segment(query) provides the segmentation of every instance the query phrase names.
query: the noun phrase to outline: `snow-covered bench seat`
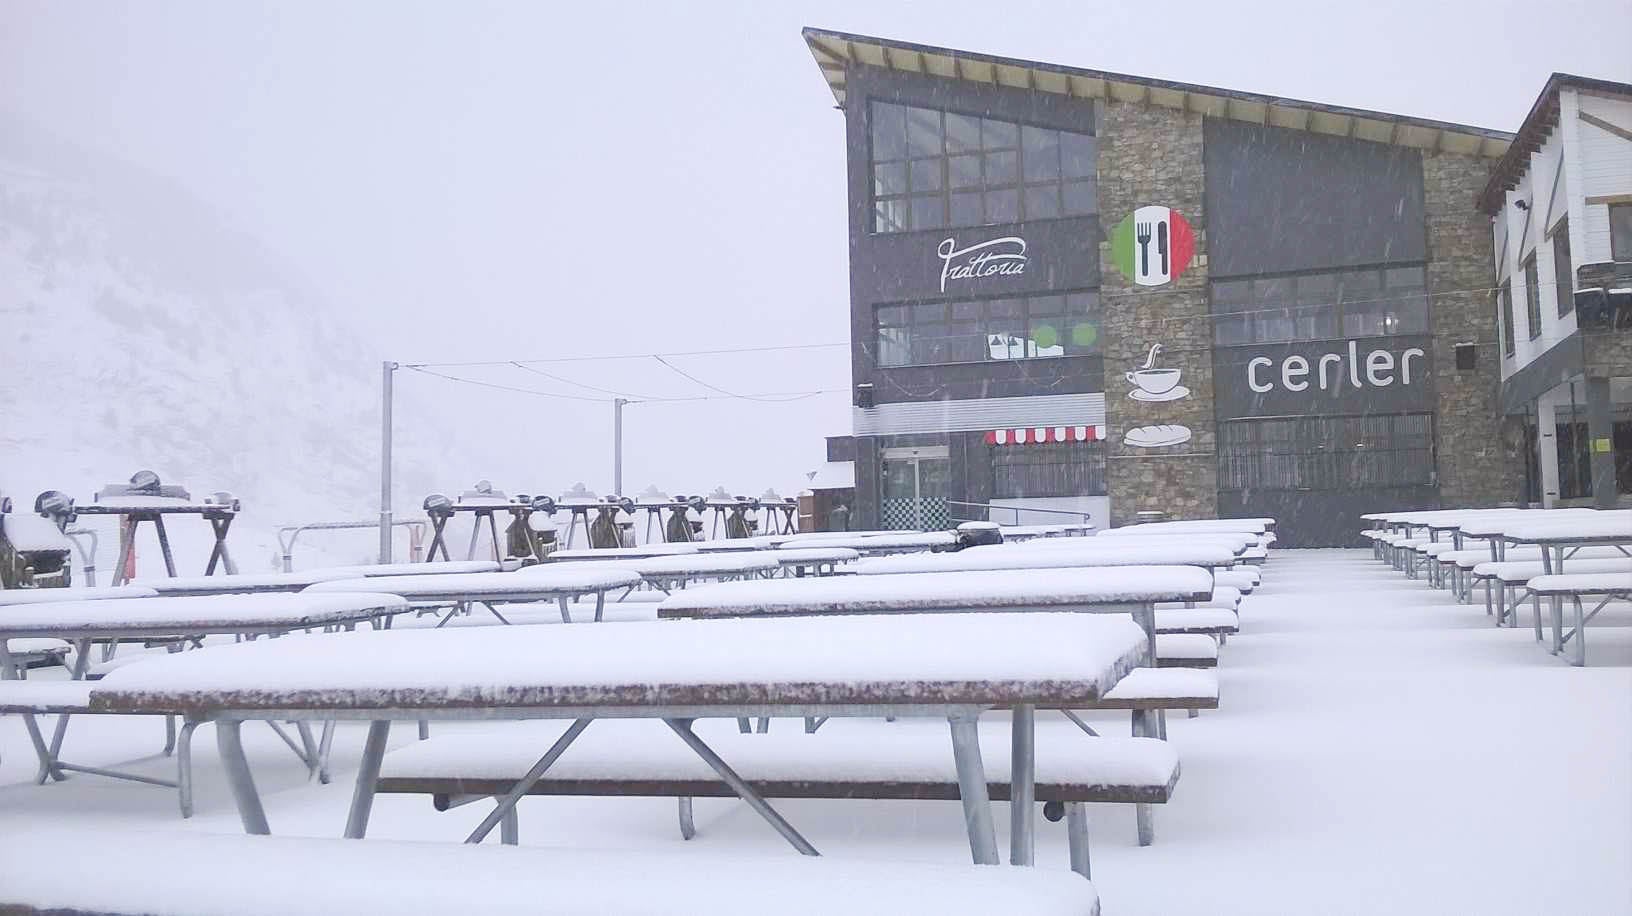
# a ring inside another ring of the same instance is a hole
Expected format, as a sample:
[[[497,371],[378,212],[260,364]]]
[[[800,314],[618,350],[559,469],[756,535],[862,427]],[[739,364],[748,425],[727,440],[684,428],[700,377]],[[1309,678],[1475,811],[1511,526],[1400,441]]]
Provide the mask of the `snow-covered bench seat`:
[[[1211,636],[1232,635],[1239,632],[1239,618],[1235,611],[1223,608],[1207,607],[1191,609],[1158,609],[1155,613],[1157,634],[1203,634]]]
[[[744,735],[726,721],[697,722],[696,732],[744,779],[767,799],[959,800],[959,778],[948,753],[946,730],[939,722],[902,720],[893,723],[836,721],[811,734],[791,729]],[[702,760],[660,722],[605,720],[592,724],[528,792],[537,795],[648,796],[680,798],[680,831],[688,840],[695,834],[689,800],[694,797],[731,798],[737,794]],[[505,794],[536,763],[539,753],[566,729],[566,723],[526,722],[419,742],[384,755],[376,792],[430,794],[438,810]],[[1166,803],[1179,777],[1179,759],[1171,744],[1155,739],[1090,737],[1062,719],[1040,719],[1036,724],[1036,800],[1040,803]],[[982,758],[992,800],[1010,799],[1010,735],[1005,723],[991,722],[980,728]],[[1150,816],[1142,809],[1139,834],[1142,846],[1154,839]],[[1076,840],[1086,843],[1084,824]]]
[[[1578,572],[1537,576],[1527,582],[1530,594],[1549,600],[1553,627],[1552,652],[1562,653],[1566,644],[1573,639],[1576,651],[1569,661],[1576,666],[1585,666],[1586,652],[1584,639],[1585,627],[1610,601],[1632,601],[1632,572],[1593,572],[1583,569]],[[1573,626],[1567,631],[1564,626],[1563,603],[1567,598],[1573,609]],[[1584,609],[1583,598],[1600,598],[1597,605],[1589,612]],[[1573,561],[1567,568],[1585,567],[1596,561]]]
[[[1241,602],[1242,594],[1239,590],[1231,586],[1223,585],[1215,585],[1209,599],[1205,601],[1190,603],[1193,607],[1225,609],[1232,611],[1238,610]],[[1157,610],[1186,607],[1183,602],[1161,602],[1156,605]]]
[[[1485,593],[1487,614],[1495,614],[1497,626],[1507,624],[1512,617],[1512,624],[1516,626],[1518,606],[1523,603],[1524,595],[1519,590],[1533,579],[1543,576],[1547,571],[1542,560],[1538,558],[1531,560],[1511,560],[1479,563],[1471,569],[1471,579],[1474,584],[1486,583]],[[1621,574],[1626,581],[1632,582],[1632,557],[1594,559],[1572,559],[1567,565],[1570,574]],[[1536,638],[1540,640],[1542,627],[1538,606],[1535,624]],[[1493,601],[1492,590],[1488,585],[1493,582],[1501,589],[1499,599]]]
[[[1218,644],[1211,636],[1196,634],[1157,634],[1156,641],[1158,668],[1176,667],[1187,668],[1215,668],[1218,663]]]
[[[45,637],[16,638],[8,641],[7,649],[10,653],[12,664],[20,669],[60,664],[71,650],[70,644],[62,640]]]
[[[1216,709],[1219,701],[1219,686],[1216,672],[1184,668],[1137,668],[1125,675],[1095,706],[1102,709],[1161,710],[1178,708],[1195,709]]]
[[[1091,916],[1100,910],[1093,884],[1076,875],[1055,870],[770,855],[766,856],[674,854],[644,851],[529,848],[374,840],[44,829],[0,833],[0,911],[11,913],[98,914],[161,914],[165,916],[280,916],[293,908],[308,912],[422,914],[660,914],[703,910],[716,916],[910,913],[968,914],[1023,913],[1041,916]],[[270,876],[299,876],[295,885],[270,894],[266,884]],[[185,868],[185,880],[157,880],[180,867]]]
[[[1257,586],[1261,584],[1262,578],[1260,571],[1255,567],[1244,565],[1232,569],[1215,571],[1215,587],[1224,586],[1234,588],[1242,594],[1250,594]]]

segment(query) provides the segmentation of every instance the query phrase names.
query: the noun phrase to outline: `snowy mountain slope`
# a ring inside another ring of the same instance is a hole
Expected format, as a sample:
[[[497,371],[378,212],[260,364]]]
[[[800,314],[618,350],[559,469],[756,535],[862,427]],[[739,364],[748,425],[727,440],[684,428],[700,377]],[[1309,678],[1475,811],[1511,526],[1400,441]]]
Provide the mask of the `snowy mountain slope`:
[[[378,363],[323,301],[252,240],[234,233],[184,193],[118,163],[104,162],[0,120],[0,489],[25,513],[40,489],[60,489],[86,503],[98,487],[148,467],[199,496],[228,489],[245,503],[231,541],[239,565],[249,571],[270,565],[277,525],[322,519],[367,519],[377,511]],[[203,563],[208,526],[189,519],[174,528],[184,569]],[[420,494],[433,487],[413,469],[435,467],[435,456],[409,442],[400,447],[417,459],[402,462],[400,495]],[[372,548],[370,535],[316,539],[301,554],[331,543],[342,561],[361,559]],[[102,539],[102,569],[112,566],[111,526]]]

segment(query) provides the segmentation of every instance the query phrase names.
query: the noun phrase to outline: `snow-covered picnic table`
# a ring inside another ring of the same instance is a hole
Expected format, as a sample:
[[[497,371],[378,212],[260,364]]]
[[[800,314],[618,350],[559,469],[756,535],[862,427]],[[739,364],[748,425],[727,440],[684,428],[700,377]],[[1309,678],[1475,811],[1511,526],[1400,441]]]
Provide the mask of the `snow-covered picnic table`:
[[[802,853],[816,851],[689,728],[693,718],[763,716],[943,716],[948,719],[973,858],[979,864],[997,864],[997,847],[977,735],[981,711],[1002,706],[1015,711],[1011,861],[1030,865],[1034,820],[1034,709],[1091,707],[1129,671],[1150,658],[1145,634],[1127,617],[1063,613],[969,615],[865,615],[764,620],[695,620],[638,622],[606,627],[541,627],[379,631],[344,640],[312,639],[264,641],[168,657],[114,671],[91,691],[91,706],[109,711],[184,710],[192,720],[213,720],[226,771],[246,833],[271,832],[238,736],[241,720],[256,718],[371,720],[346,831],[351,838],[364,836],[392,719],[572,719],[576,721],[472,833],[471,842],[485,837],[595,717],[660,718],[730,786]],[[832,580],[784,580],[794,585]]]
[[[741,553],[701,553],[622,559],[612,563],[581,564],[588,572],[606,568],[633,571],[647,584],[665,593],[685,587],[691,582],[712,579],[734,579],[760,577],[779,571],[782,567],[772,551],[752,551]],[[559,575],[574,564],[541,564],[518,571],[517,575],[532,577]]]
[[[803,547],[791,546],[774,550],[774,554],[782,568],[795,570],[796,574],[802,576],[808,573],[816,575],[833,574],[839,565],[852,563],[860,558],[859,551],[846,547]]]
[[[1237,561],[1237,555],[1223,544],[1191,543],[1184,539],[1154,544],[1095,543],[1097,539],[1072,539],[1062,544],[1024,543],[1016,545],[1005,544],[968,548],[957,552],[874,558],[862,560],[847,571],[862,575],[964,571],[990,571],[1090,567],[1112,567],[1165,565],[1228,568]]]
[[[1204,519],[1143,522],[1107,529],[1099,534],[1199,533],[1212,532],[1239,533],[1258,535],[1273,531],[1276,520],[1272,518],[1245,518],[1241,519]]]
[[[221,634],[255,637],[318,627],[350,627],[408,610],[407,602],[395,595],[371,593],[327,595],[295,594],[244,594],[213,596],[166,596],[13,606],[0,613],[0,681],[12,682],[21,677],[8,648],[12,639],[51,637],[73,642],[77,653],[70,674],[72,682],[83,682],[89,668],[91,643],[100,640],[201,638]],[[186,744],[196,723],[184,728],[177,783],[63,762],[60,756],[71,709],[63,708],[63,697],[50,700],[51,711],[59,713],[53,738],[47,742],[40,730],[34,713],[7,689],[0,689],[0,705],[14,706],[20,712],[40,762],[39,780],[60,779],[66,769],[181,788],[183,814],[190,813]],[[301,729],[302,747],[289,744],[315,772],[320,765],[318,745],[303,722]],[[58,694],[78,688],[77,711],[85,711],[86,698],[80,685],[58,684]],[[184,655],[208,655],[213,649]]]
[[[958,542],[956,534],[949,531],[931,532],[898,532],[875,534],[834,533],[830,535],[813,535],[781,543],[776,549],[786,549],[816,547],[842,547],[854,549],[864,556],[871,556],[895,553],[907,553],[955,547]]]
[[[279,592],[298,592],[316,583],[356,577],[361,574],[342,569],[314,569],[295,572],[275,572],[252,574],[218,575],[181,577],[155,577],[132,580],[130,585],[148,588],[162,595],[187,596],[201,596]]]
[[[549,553],[547,563],[573,561],[637,559],[692,554],[699,552],[698,544],[694,543],[653,543],[631,547],[563,549]]]
[[[1111,529],[1127,533],[1114,536],[1111,531],[1101,532],[1089,541],[1102,546],[1111,544],[1148,547],[1181,543],[1224,546],[1240,556],[1250,549],[1260,546],[1260,536],[1241,532],[1198,532],[1194,533],[1162,532],[1145,532],[1128,529]],[[1022,546],[1032,549],[1068,549],[1078,546],[1081,542],[1076,540],[1050,539],[1031,542]]]
[[[326,571],[343,572],[345,578],[362,577],[376,577],[410,575],[424,575],[496,572],[501,570],[501,563],[489,560],[402,562],[378,564],[369,564],[335,567]]]
[[[1573,516],[1567,519],[1527,520],[1505,524],[1500,534],[1501,541],[1508,544],[1526,544],[1541,547],[1543,565],[1548,573],[1565,573],[1564,561],[1572,550],[1590,546],[1605,547],[1619,547],[1632,556],[1625,548],[1632,547],[1632,510],[1596,511],[1587,516]]]
[[[9,589],[0,590],[0,608],[22,605],[59,603],[98,600],[156,597],[158,593],[150,588],[135,586],[115,586],[111,587],[94,587]]]
[[[1611,601],[1632,601],[1632,568],[1621,565],[1621,561],[1599,561],[1582,562],[1590,571],[1545,575],[1529,579],[1527,586],[1531,594],[1549,599],[1553,634],[1551,650],[1554,654],[1563,654],[1567,644],[1573,640],[1576,649],[1568,659],[1574,666],[1584,666],[1586,662],[1585,626]],[[1566,631],[1562,606],[1563,599],[1569,599],[1573,610],[1573,625]],[[1584,611],[1583,597],[1596,597],[1601,599],[1592,611]],[[1601,572],[1600,564],[1617,564],[1616,572]],[[1537,623],[1538,638],[1540,631],[1539,616]]]
[[[640,573],[615,564],[595,563],[547,563],[511,572],[378,577],[332,580],[311,585],[304,593],[335,593],[384,592],[400,596],[418,606],[452,606],[452,610],[438,622],[437,627],[443,626],[466,605],[481,604],[502,623],[510,622],[496,610],[495,605],[506,603],[557,602],[563,622],[572,622],[568,603],[582,596],[595,595],[595,618],[598,622],[603,616],[606,592],[632,588],[642,583]]]

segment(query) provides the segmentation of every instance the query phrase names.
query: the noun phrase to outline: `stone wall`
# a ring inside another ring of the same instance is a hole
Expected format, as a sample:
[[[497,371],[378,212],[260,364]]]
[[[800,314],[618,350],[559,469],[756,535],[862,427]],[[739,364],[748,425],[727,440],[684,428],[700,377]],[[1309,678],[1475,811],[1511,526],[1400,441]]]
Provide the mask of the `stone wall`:
[[[1107,480],[1113,525],[1130,523],[1138,510],[1162,510],[1173,518],[1209,518],[1217,516],[1216,424],[1213,403],[1212,333],[1207,300],[1207,258],[1202,116],[1166,108],[1111,101],[1105,104],[1099,134],[1099,209],[1107,240],[1117,223],[1140,206],[1161,204],[1180,212],[1196,232],[1195,255],[1189,267],[1176,281],[1161,287],[1138,287],[1116,269],[1109,242],[1101,242],[1103,327],[1106,385],[1108,460]],[[1152,344],[1162,344],[1159,366],[1182,369],[1181,384],[1190,389],[1189,397],[1164,402],[1133,401],[1124,373],[1141,366]],[[1129,429],[1151,425],[1184,425],[1193,435],[1187,443],[1155,449],[1130,448],[1122,440]]]
[[[1433,341],[1437,405],[1436,432],[1437,465],[1441,504],[1448,507],[1489,505],[1520,498],[1524,460],[1512,430],[1506,430],[1499,414],[1500,350],[1492,297],[1485,289],[1493,284],[1493,239],[1489,221],[1472,203],[1488,178],[1489,162],[1478,158],[1444,153],[1423,155],[1423,168],[1429,255],[1427,273]],[[1478,345],[1476,369],[1460,370],[1456,368],[1455,345],[1470,342]]]

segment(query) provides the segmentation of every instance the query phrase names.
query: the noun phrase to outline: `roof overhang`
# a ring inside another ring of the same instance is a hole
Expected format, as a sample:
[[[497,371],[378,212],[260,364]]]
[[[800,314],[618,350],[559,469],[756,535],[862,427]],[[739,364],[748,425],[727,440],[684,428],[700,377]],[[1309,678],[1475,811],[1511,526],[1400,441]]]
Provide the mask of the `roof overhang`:
[[[1497,214],[1505,203],[1505,192],[1517,186],[1528,170],[1531,156],[1545,144],[1559,121],[1561,89],[1570,88],[1583,92],[1622,98],[1632,98],[1632,84],[1590,78],[1555,72],[1546,83],[1509,147],[1498,163],[1478,199],[1480,209],[1491,216]]]
[[[806,27],[802,33],[839,105],[845,102],[849,66],[859,65],[1090,99],[1140,103],[1215,117],[1415,148],[1491,158],[1502,158],[1514,136],[1509,133],[1483,128],[1163,80],[1014,59]]]

